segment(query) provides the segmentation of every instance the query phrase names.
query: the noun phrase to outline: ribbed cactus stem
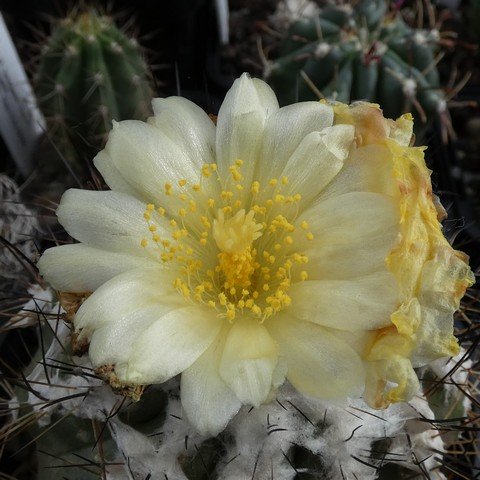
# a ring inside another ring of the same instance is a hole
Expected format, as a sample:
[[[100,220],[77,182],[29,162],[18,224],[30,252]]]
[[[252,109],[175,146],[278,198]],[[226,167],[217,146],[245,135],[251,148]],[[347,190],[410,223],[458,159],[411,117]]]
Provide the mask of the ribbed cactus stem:
[[[135,40],[128,37],[117,28],[110,17],[99,15],[93,8],[81,13],[69,16],[58,23],[45,46],[36,76],[36,91],[40,106],[48,120],[51,136],[68,160],[75,158],[75,147],[82,142],[85,150],[86,145],[101,147],[106,134],[111,128],[112,120],[132,119],[145,119],[149,113],[149,105],[152,95],[150,74],[140,48]]]
[[[424,30],[412,28],[403,21],[397,9],[389,11],[384,0],[362,0],[353,5],[330,5],[319,11],[313,10],[311,16],[294,16],[285,35],[278,48],[278,57],[265,65],[264,75],[276,92],[281,104],[286,105],[298,101],[315,100],[320,96],[348,103],[357,100],[365,100],[380,104],[386,117],[396,118],[407,111],[413,111],[421,127],[437,115],[445,112],[446,106],[443,93],[440,88],[436,63],[438,59],[436,52],[440,37],[438,29]]]

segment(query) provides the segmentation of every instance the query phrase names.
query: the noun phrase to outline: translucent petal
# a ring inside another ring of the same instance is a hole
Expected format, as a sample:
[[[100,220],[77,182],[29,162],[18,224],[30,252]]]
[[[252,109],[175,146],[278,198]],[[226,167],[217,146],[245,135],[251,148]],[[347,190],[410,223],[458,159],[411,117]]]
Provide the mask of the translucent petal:
[[[351,192],[366,192],[381,193],[396,197],[399,197],[398,187],[393,175],[393,164],[391,151],[386,147],[382,145],[373,144],[358,148],[352,151],[342,170],[328,186],[322,192],[317,201],[321,202],[328,198]]]
[[[268,327],[271,335],[279,344],[280,354],[286,361],[288,366],[287,379],[303,394],[325,399],[342,398],[361,395],[364,387],[365,377],[363,362],[357,353],[346,343],[329,330],[307,322],[296,321],[286,315],[275,317]]]
[[[217,123],[216,152],[218,167],[221,178],[226,179],[230,176],[228,169],[237,159],[243,160],[242,173],[247,183],[251,180],[257,159],[266,119],[274,112],[278,110],[278,103],[275,96],[268,85],[263,82],[251,79],[247,74],[243,74],[240,78],[236,80],[226,96],[219,111]]]
[[[187,369],[182,373],[181,382],[181,391],[182,405],[188,419],[196,428],[202,434],[216,435],[224,429],[231,418],[239,410],[241,403],[230,388],[226,384],[219,375],[219,367],[225,341],[225,335],[220,334],[216,341]]]
[[[390,317],[398,305],[398,293],[395,279],[391,273],[386,272],[379,272],[352,280],[315,280],[294,284],[289,291],[292,301],[291,315],[303,320],[334,328],[352,331],[359,330],[370,330],[385,327],[391,325]]]
[[[386,270],[386,259],[389,253],[397,243],[400,229],[399,214],[399,207],[396,200],[386,195],[364,192],[353,192],[329,198],[304,212],[298,222],[306,220],[314,236],[313,242],[305,240],[304,234],[300,234],[309,262],[307,266],[310,279],[350,279],[377,271]]]
[[[147,268],[152,266],[152,259],[121,253],[116,253],[90,247],[83,244],[71,244],[47,249],[37,263],[40,273],[53,288],[65,292],[88,292],[96,290],[102,284],[119,274],[137,268]]]
[[[117,369],[117,374],[121,381],[143,384],[161,383],[182,372],[193,364],[215,339],[221,329],[222,321],[211,310],[202,308],[198,306],[189,306],[170,311],[156,321],[148,328],[133,342],[131,355],[127,364]]]
[[[59,221],[69,234],[76,239],[90,246],[113,252],[122,252],[140,256],[148,256],[157,258],[154,247],[142,248],[141,244],[142,238],[150,238],[151,235],[143,215],[145,211],[146,204],[124,193],[109,191],[93,191],[70,189],[63,196],[57,211]],[[163,219],[152,211],[152,215],[159,226],[163,223]]]
[[[184,179],[191,183],[197,183],[200,175],[200,171],[197,164],[191,159],[183,146],[174,142],[157,128],[141,121],[129,120],[120,122],[115,122],[105,149],[110,156],[121,175],[136,191],[141,192],[144,197],[155,203],[163,204],[169,199],[163,194],[166,181],[174,184],[177,180]]]
[[[245,317],[234,323],[227,337],[220,365],[220,375],[227,385],[231,388],[242,403],[257,406],[264,402],[270,390],[272,383],[272,375],[278,360],[278,349],[265,327],[259,323],[256,319]]]
[[[82,336],[88,337],[91,332],[103,326],[122,321],[128,321],[129,316],[134,312],[152,304],[180,306],[184,303],[183,299],[173,287],[173,282],[169,272],[161,268],[131,270],[116,276],[101,286],[81,305],[74,319],[75,330],[81,331]]]
[[[93,365],[97,367],[104,365],[118,365],[125,364],[131,356],[135,340],[151,326],[155,322],[168,312],[179,307],[171,302],[154,302],[150,301],[144,301],[138,309],[129,311],[128,316],[124,313],[119,315],[109,323],[95,330],[92,335],[90,342],[89,355]]]
[[[94,165],[101,174],[105,182],[110,188],[112,190],[119,192],[125,193],[137,198],[142,199],[142,194],[140,193],[127,182],[122,176],[119,171],[115,166],[112,159],[105,150],[101,150],[93,159]]]
[[[289,158],[281,175],[288,178],[289,192],[293,194],[300,193],[302,197],[302,207],[304,208],[329,184],[342,168],[347,157],[352,143],[354,130],[352,126],[338,125],[332,127],[328,127],[320,132],[313,132],[304,137],[300,144]]]
[[[152,103],[154,115],[152,122],[159,130],[177,144],[183,147],[191,161],[199,168],[205,163],[211,163],[215,161],[215,126],[212,121],[204,111],[192,102],[182,97],[170,97],[165,99],[159,98],[153,99]]]
[[[281,108],[270,115],[265,124],[260,152],[260,157],[262,161],[258,163],[255,177],[262,182],[280,175],[289,159],[305,137],[305,136],[314,131],[320,131],[324,128],[332,125],[333,119],[333,109],[327,105],[312,101],[295,104]]]

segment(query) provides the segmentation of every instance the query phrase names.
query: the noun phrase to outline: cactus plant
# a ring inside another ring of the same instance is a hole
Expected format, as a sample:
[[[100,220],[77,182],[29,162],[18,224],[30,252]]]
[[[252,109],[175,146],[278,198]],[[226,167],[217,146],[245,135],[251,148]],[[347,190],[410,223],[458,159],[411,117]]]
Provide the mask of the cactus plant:
[[[388,10],[385,0],[362,0],[354,5],[328,5],[317,14],[308,18],[303,15],[292,22],[280,45],[278,56],[275,61],[266,63],[264,74],[276,93],[281,104],[289,104],[298,101],[313,100],[321,96],[345,102],[357,100],[367,100],[380,104],[386,117],[396,118],[406,111],[412,111],[424,125],[434,116],[445,111],[446,103],[439,85],[438,73],[435,67],[435,53],[439,35],[437,30],[414,29],[405,23],[397,10]]]
[[[50,135],[60,151],[70,163],[74,163],[77,155],[78,144],[84,152],[88,146],[101,147],[106,133],[110,130],[112,120],[132,119],[145,119],[149,113],[149,105],[152,93],[149,71],[136,40],[127,36],[117,28],[110,17],[99,14],[95,9],[91,8],[84,11],[74,11],[56,25],[43,50],[36,74],[36,92],[41,109],[47,118]]]

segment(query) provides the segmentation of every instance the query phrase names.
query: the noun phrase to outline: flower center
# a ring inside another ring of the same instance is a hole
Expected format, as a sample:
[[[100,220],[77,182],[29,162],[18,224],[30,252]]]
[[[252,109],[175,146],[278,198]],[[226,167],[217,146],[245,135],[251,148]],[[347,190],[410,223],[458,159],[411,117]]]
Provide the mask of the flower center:
[[[223,210],[219,209],[217,213],[217,217],[213,222],[213,236],[220,251],[218,255],[219,265],[218,263],[219,270],[225,278],[225,283],[232,287],[247,287],[251,286],[250,278],[258,265],[252,252],[252,243],[263,234],[259,231],[264,227],[260,224],[255,223],[254,218],[255,212],[251,209],[247,215],[244,209],[239,210],[233,217],[226,219]]]
[[[166,263],[178,273],[173,285],[187,300],[201,303],[215,310],[231,322],[239,315],[251,315],[262,321],[292,304],[287,292],[292,282],[306,280],[309,274],[301,267],[308,262],[307,256],[295,250],[295,241],[302,237],[312,241],[313,237],[306,222],[296,225],[301,194],[288,195],[288,178],[271,179],[262,187],[259,181],[246,182],[241,172],[242,161],[238,160],[229,169],[230,175],[224,184],[218,175],[216,163],[203,165],[200,184],[189,185],[185,179],[178,180],[178,189],[169,183],[165,184],[163,195],[169,197],[163,206],[147,205],[144,215],[151,239],[143,238],[140,244],[145,248],[152,242],[158,250],[160,262]],[[218,191],[218,184],[224,187]]]

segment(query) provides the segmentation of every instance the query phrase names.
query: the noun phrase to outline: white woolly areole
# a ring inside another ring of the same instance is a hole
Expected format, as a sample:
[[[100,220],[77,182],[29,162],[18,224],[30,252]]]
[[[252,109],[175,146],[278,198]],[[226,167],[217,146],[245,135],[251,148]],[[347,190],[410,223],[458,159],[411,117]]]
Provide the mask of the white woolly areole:
[[[411,98],[415,96],[416,95],[417,87],[417,82],[413,79],[407,78],[402,81],[402,90],[403,92],[406,97]]]
[[[325,42],[320,42],[315,49],[314,54],[315,58],[320,59],[320,58],[324,58],[330,52],[332,48],[331,45]]]
[[[384,55],[388,49],[388,46],[384,42],[378,41],[375,44],[375,53],[380,56]]]
[[[269,19],[273,26],[278,29],[281,30],[287,29],[292,23],[301,19],[309,19],[318,15],[319,11],[319,7],[313,2],[309,0],[283,0],[278,3],[276,11]]]
[[[440,113],[447,111],[448,105],[447,107],[447,103],[444,99],[440,99],[438,102],[437,107],[437,112]]]

